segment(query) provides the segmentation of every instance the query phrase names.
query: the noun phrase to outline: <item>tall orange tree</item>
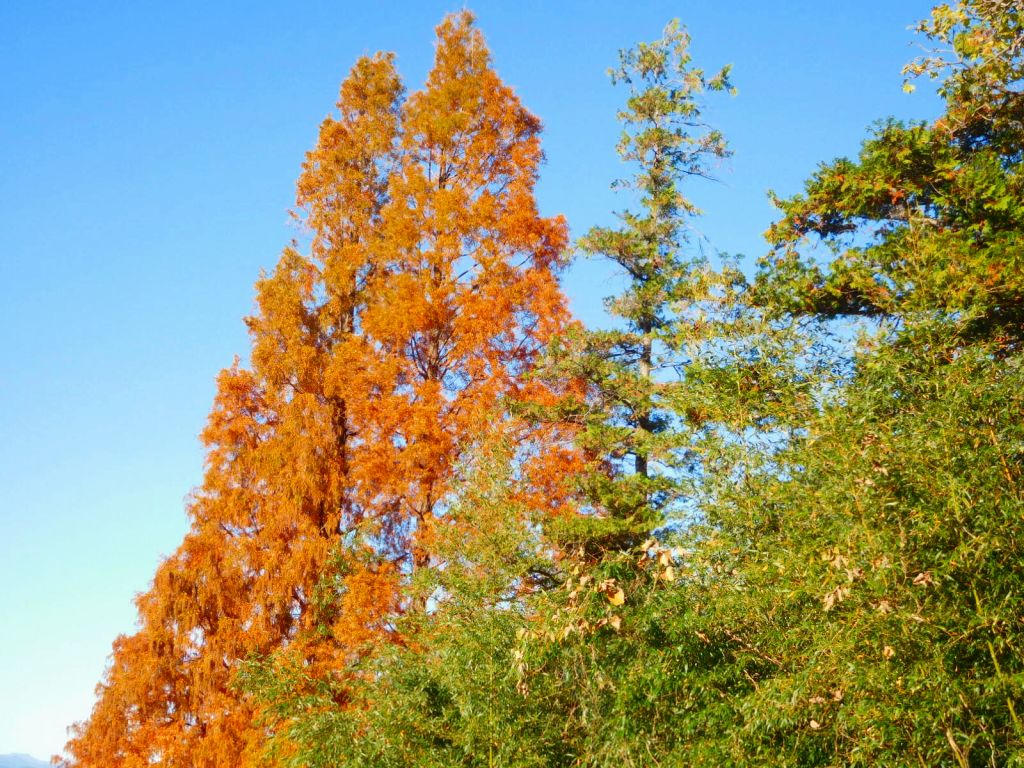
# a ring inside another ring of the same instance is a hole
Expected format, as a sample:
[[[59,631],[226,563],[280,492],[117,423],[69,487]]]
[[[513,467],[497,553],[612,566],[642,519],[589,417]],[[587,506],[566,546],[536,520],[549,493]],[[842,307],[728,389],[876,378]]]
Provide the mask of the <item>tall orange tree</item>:
[[[248,322],[252,339],[251,364],[224,370],[203,440],[208,452],[205,479],[190,503],[191,529],[176,552],[159,567],[150,590],[138,597],[139,630],[118,639],[91,718],[75,727],[67,749],[69,765],[129,768],[154,765],[200,767],[261,765],[264,734],[255,723],[256,707],[231,685],[241,659],[286,648],[319,674],[336,674],[365,649],[396,640],[389,618],[412,606],[401,590],[412,571],[436,564],[431,541],[438,526],[450,523],[447,504],[460,461],[483,431],[507,428],[514,438],[523,432],[502,410],[505,399],[528,397],[532,386],[523,377],[539,351],[566,322],[566,306],[553,272],[567,236],[563,220],[540,217],[533,195],[540,159],[539,122],[499,78],[471,15],[464,11],[439,25],[435,64],[424,88],[407,99],[389,54],[360,59],[341,88],[337,115],[325,120],[298,182],[298,205],[311,234],[309,253],[286,248],[276,268],[257,283],[257,312]]]

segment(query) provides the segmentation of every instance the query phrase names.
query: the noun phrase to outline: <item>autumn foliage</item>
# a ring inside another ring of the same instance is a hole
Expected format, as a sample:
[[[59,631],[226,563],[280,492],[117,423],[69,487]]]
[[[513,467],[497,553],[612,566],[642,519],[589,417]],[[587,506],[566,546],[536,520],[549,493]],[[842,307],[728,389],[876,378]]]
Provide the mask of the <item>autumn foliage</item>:
[[[308,253],[292,246],[257,284],[256,313],[247,320],[252,340],[250,365],[235,364],[220,374],[213,409],[201,438],[207,449],[206,476],[189,503],[191,529],[178,549],[160,565],[150,589],[138,597],[139,630],[114,642],[113,658],[90,719],[76,727],[68,747],[69,765],[120,768],[160,765],[197,767],[265,765],[255,706],[232,685],[240,661],[284,649],[316,673],[341,675],[347,662],[380,643],[400,642],[390,618],[417,607],[402,594],[402,584],[417,570],[435,565],[431,546],[438,526],[454,524],[446,504],[459,463],[482,432],[505,431],[513,442],[526,433],[504,410],[505,400],[529,398],[536,386],[522,377],[544,345],[568,320],[554,272],[567,235],[563,220],[539,215],[533,192],[541,159],[540,123],[498,77],[470,13],[449,16],[439,27],[435,62],[423,89],[406,97],[390,54],[359,59],[341,88],[336,115],[325,119],[298,181],[297,209],[310,234]]]

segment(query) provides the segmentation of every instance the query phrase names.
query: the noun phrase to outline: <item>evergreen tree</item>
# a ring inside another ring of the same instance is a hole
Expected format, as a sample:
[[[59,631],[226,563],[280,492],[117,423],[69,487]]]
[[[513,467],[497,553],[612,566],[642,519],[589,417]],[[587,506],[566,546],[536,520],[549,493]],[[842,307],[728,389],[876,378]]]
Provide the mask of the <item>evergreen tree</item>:
[[[637,545],[665,520],[665,513],[679,498],[678,474],[686,444],[679,437],[683,429],[670,403],[678,395],[683,362],[674,345],[681,324],[695,307],[710,298],[710,270],[703,256],[686,252],[690,237],[685,218],[699,212],[680,187],[690,177],[710,177],[713,163],[730,155],[723,135],[704,124],[701,114],[704,93],[731,89],[728,66],[711,77],[692,65],[688,33],[675,21],[666,28],[662,39],[621,52],[619,66],[611,71],[612,80],[629,88],[625,108],[618,114],[624,130],[617,149],[622,160],[636,170],[632,178],[614,184],[638,195],[639,210],[619,213],[619,228],[598,227],[589,231],[578,244],[583,251],[609,259],[623,270],[627,282],[621,294],[606,301],[620,327],[606,331],[576,330],[552,347],[539,374],[555,381],[574,381],[582,388],[581,397],[566,398],[547,418],[564,419],[581,427],[578,444],[592,458],[592,470],[581,479],[583,505],[591,514],[568,521],[551,534],[568,549],[577,547],[589,557]]]

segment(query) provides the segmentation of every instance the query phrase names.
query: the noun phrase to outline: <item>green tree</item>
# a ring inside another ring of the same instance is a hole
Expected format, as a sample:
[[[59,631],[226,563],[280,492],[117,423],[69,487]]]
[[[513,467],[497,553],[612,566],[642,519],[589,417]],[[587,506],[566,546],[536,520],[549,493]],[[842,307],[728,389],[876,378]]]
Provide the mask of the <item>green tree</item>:
[[[524,642],[524,681],[543,700],[572,688],[576,705],[565,710],[574,733],[583,731],[582,765],[632,765],[652,758],[666,765],[1019,765],[1022,753],[1022,522],[1021,253],[1020,12],[1013,4],[975,2],[939,7],[921,29],[954,48],[953,60],[931,57],[909,70],[941,77],[947,112],[931,124],[882,123],[858,157],[822,165],[801,195],[779,203],[784,216],[768,233],[773,248],[753,283],[712,281],[717,314],[675,325],[676,349],[696,349],[665,408],[676,440],[689,433],[690,473],[682,484],[694,513],[674,552],[670,540],[646,542],[638,557],[607,557],[593,582],[570,581],[551,614],[569,634],[558,642],[537,631]],[[597,618],[611,603],[601,585],[611,578],[623,593],[612,629]],[[707,308],[707,303],[679,303],[702,284],[691,277],[673,307]],[[843,351],[861,328],[853,356]]]
[[[575,381],[581,384],[582,397],[565,399],[552,416],[580,425],[579,445],[592,460],[592,470],[581,477],[582,500],[592,513],[567,522],[551,534],[568,548],[577,547],[589,557],[637,545],[664,521],[664,515],[679,498],[678,470],[685,447],[680,440],[681,425],[671,405],[679,392],[681,365],[676,340],[680,326],[701,302],[708,302],[714,277],[705,258],[689,252],[690,234],[685,219],[700,212],[681,189],[688,177],[710,177],[715,162],[730,156],[724,136],[704,123],[702,116],[703,99],[708,92],[731,91],[728,66],[710,77],[692,63],[689,34],[675,21],[667,26],[661,39],[621,52],[619,66],[609,72],[613,81],[629,88],[625,107],[617,114],[623,127],[617,154],[634,172],[630,178],[616,182],[615,187],[634,192],[639,209],[619,212],[619,227],[594,227],[578,243],[582,251],[611,260],[623,271],[627,283],[621,293],[605,301],[618,327],[602,331],[578,329],[553,346],[540,374],[556,381]]]

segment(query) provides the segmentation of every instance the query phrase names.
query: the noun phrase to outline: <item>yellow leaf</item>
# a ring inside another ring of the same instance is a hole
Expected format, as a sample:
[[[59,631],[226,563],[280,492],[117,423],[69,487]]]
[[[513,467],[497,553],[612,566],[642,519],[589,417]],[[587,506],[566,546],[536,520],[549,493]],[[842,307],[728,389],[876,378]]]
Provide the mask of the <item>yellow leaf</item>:
[[[625,594],[621,588],[616,588],[614,592],[611,592],[606,595],[610,603],[617,606],[623,605],[625,601]]]

